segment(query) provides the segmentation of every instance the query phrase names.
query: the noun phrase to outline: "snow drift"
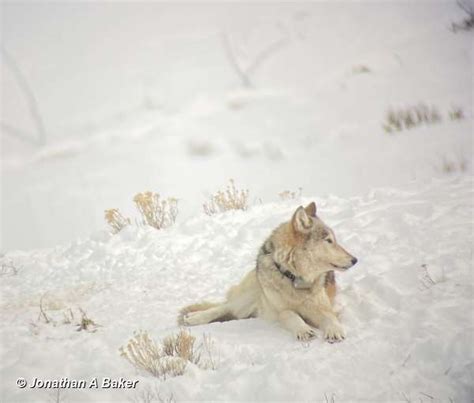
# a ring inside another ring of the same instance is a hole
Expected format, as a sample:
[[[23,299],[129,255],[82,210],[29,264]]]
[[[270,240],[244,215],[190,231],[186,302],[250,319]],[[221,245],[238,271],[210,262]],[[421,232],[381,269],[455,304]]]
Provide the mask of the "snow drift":
[[[434,180],[429,184],[414,183],[406,187],[377,189],[364,196],[346,199],[336,197],[316,198],[319,215],[334,229],[339,242],[359,258],[359,263],[346,273],[338,274],[339,293],[337,299],[348,338],[343,343],[331,345],[318,338],[309,343],[299,343],[278,325],[257,319],[211,324],[190,329],[194,336],[211,335],[217,364],[216,370],[204,370],[189,364],[183,376],[160,380],[137,370],[119,355],[118,349],[139,329],[145,329],[156,341],[178,330],[175,322],[178,309],[185,304],[205,299],[221,299],[227,288],[252,268],[259,245],[274,227],[289,217],[297,205],[314,199],[296,200],[252,206],[247,212],[231,212],[211,217],[196,217],[165,230],[129,227],[115,236],[101,231],[88,238],[51,249],[8,253],[1,261],[13,263],[18,272],[2,275],[1,354],[2,401],[44,401],[55,391],[15,387],[16,378],[58,379],[123,378],[139,381],[136,390],[106,389],[81,389],[60,391],[67,401],[122,401],[139,398],[141,392],[154,388],[166,399],[185,400],[293,401],[334,399],[338,401],[356,400],[387,401],[414,399],[425,401],[467,401],[473,396],[472,249],[472,177],[465,176],[455,179]],[[71,324],[47,323],[39,317],[41,297],[43,311],[52,318],[57,318],[68,309],[80,307],[99,325],[95,332],[77,331]]]

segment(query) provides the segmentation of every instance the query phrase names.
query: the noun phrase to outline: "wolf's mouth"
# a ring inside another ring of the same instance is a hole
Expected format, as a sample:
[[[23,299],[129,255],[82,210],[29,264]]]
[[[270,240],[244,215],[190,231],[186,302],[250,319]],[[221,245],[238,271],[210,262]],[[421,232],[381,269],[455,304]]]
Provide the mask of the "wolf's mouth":
[[[350,268],[352,266],[346,267],[348,266],[338,266],[334,264],[330,263],[332,264],[330,265],[336,269],[342,270],[346,270]]]
[[[344,270],[346,270],[350,268],[356,264],[358,260],[356,259],[358,258],[352,258],[351,263],[350,265],[346,266],[339,266],[332,263],[330,263],[330,265],[337,269]]]

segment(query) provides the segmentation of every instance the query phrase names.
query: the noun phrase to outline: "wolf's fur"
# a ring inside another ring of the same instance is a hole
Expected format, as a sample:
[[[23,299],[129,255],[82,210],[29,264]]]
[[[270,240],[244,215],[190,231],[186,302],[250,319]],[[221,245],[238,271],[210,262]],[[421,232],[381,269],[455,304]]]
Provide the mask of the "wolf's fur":
[[[320,328],[329,342],[338,341],[344,339],[344,331],[333,309],[333,302],[336,291],[334,270],[346,270],[355,264],[357,260],[337,244],[333,231],[316,216],[316,206],[314,202],[304,208],[300,206],[295,212],[291,220],[278,226],[261,247],[258,254],[256,268],[248,273],[239,284],[229,289],[225,303],[202,303],[189,306],[182,309],[177,321],[183,325],[198,325],[212,322],[257,317],[279,322],[299,339],[306,340],[315,336],[314,326]]]

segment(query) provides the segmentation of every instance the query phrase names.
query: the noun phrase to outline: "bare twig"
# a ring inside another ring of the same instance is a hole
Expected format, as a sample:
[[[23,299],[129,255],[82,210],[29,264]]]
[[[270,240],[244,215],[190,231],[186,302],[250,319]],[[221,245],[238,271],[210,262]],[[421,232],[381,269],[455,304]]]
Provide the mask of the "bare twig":
[[[17,275],[19,271],[19,268],[14,265],[13,262],[8,262],[10,263],[2,263],[1,265],[0,272],[0,276],[5,276],[9,275],[12,276]]]
[[[239,63],[233,50],[227,33],[222,33],[221,37],[223,42],[225,51],[228,58],[230,62],[232,67],[239,77],[241,81],[243,86],[248,88],[253,87],[249,77]]]
[[[432,401],[434,398],[434,397],[423,392],[421,392],[419,393],[431,399]]]
[[[260,66],[272,55],[288,43],[288,39],[287,35],[273,42],[264,48],[245,66],[238,59],[233,48],[231,41],[227,33],[223,32],[221,35],[225,51],[231,65],[239,77],[244,87],[249,88],[254,87],[251,77]]]
[[[81,319],[79,323],[75,325],[77,325],[77,331],[81,331],[83,330],[91,332],[96,332],[98,327],[100,326],[87,316],[86,312],[81,308],[78,308],[81,314]],[[72,310],[71,313],[72,315]]]
[[[38,103],[37,99],[31,86],[18,64],[11,54],[7,51],[5,47],[1,45],[1,50],[5,64],[10,69],[14,76],[17,83],[27,102],[30,114],[36,126],[37,144],[40,145],[45,145],[47,136],[45,127]],[[20,138],[23,140],[27,140],[28,136],[20,130],[2,122],[1,126],[8,132],[16,137]]]
[[[407,395],[405,392],[402,392],[404,398],[406,402],[410,403],[411,401],[411,400]]]
[[[218,353],[217,360],[214,354],[214,348],[215,350],[214,342],[209,334],[203,334],[203,340],[201,345],[201,349],[204,351],[207,357],[207,361],[203,365],[206,369],[209,368],[213,370],[216,370],[219,365],[220,357],[219,351]]]
[[[63,398],[62,391],[64,391],[60,388],[59,388],[54,391],[50,391],[50,402],[53,403],[59,403],[63,402]]]
[[[174,397],[172,393],[168,396],[163,396],[159,389],[156,386],[152,389],[151,387],[147,387],[135,396],[135,397],[131,399],[131,402],[136,403],[174,403],[175,401]]]
[[[328,403],[335,403],[335,397],[334,393],[331,395],[330,400],[328,397],[326,393],[324,394],[325,398],[325,402]]]
[[[468,2],[458,0],[457,3],[458,7],[467,14],[467,17],[459,23],[451,23],[451,29],[455,34],[459,30],[467,31],[474,28],[474,7]]]
[[[404,361],[403,360],[402,367],[404,367],[410,358],[411,356],[411,354],[408,354]]]
[[[429,289],[436,284],[436,283],[429,273],[428,269],[426,264],[422,264],[420,268],[419,277],[420,282],[421,286],[425,289]]]
[[[46,294],[43,294],[40,299],[39,308],[40,308],[40,312],[38,318],[39,321],[42,317],[46,324],[51,322],[51,320],[47,315],[43,309],[43,304],[42,306],[43,299]]]

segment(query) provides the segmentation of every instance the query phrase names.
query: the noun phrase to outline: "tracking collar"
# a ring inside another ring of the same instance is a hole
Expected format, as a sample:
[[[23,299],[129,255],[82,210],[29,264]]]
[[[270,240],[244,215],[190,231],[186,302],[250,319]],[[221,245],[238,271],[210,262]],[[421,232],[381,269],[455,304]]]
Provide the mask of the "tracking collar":
[[[285,270],[279,263],[274,260],[273,261],[273,262],[276,267],[281,274],[291,280],[291,281],[293,285],[296,289],[307,289],[311,288],[313,284],[304,280],[301,276],[297,276],[287,269]]]

